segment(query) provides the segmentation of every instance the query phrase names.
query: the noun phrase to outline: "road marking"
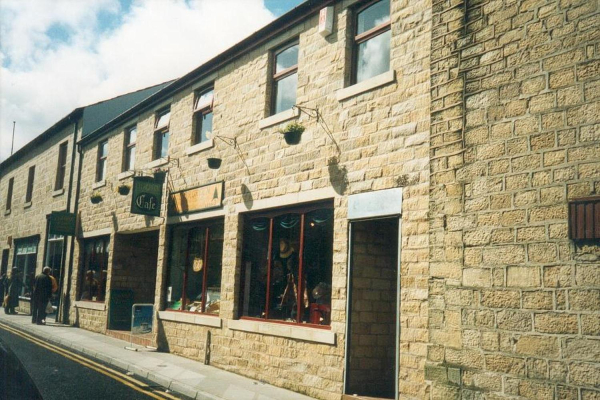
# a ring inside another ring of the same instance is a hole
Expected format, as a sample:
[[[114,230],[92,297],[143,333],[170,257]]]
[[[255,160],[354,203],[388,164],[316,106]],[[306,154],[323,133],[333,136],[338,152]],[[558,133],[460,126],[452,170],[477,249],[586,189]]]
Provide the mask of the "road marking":
[[[129,387],[150,397],[160,400],[179,400],[179,398],[166,393],[154,390],[151,386],[134,378],[77,354],[44,341],[32,335],[20,331],[10,326],[0,323],[0,328],[12,333],[41,347],[43,347],[77,363],[113,379]]]

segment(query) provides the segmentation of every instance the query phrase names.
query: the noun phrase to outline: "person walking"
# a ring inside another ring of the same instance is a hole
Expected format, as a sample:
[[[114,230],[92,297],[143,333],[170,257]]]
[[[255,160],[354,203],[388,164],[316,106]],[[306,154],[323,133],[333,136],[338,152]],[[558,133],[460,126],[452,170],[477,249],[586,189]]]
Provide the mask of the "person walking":
[[[46,312],[46,306],[52,294],[52,281],[49,275],[51,271],[50,267],[45,266],[43,269],[42,273],[36,276],[33,285],[32,302],[31,300],[32,308],[32,323],[40,325],[45,324]]]
[[[19,295],[21,291],[22,285],[19,275],[18,269],[16,268],[12,268],[10,277],[5,283],[5,296],[7,296],[4,309],[6,314],[16,314],[15,309],[19,303]]]

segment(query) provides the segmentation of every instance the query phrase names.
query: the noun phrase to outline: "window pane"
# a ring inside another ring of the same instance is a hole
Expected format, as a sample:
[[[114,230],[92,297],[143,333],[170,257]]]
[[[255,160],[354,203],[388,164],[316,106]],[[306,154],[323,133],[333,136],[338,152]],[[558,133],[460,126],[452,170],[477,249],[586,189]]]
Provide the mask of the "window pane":
[[[203,142],[208,140],[207,133],[212,131],[213,112],[209,112],[204,114],[200,113],[196,113],[196,137],[195,144]]]
[[[390,66],[390,45],[391,31],[387,29],[387,31],[369,40],[359,44],[358,48],[357,67],[357,72],[356,81],[357,83],[370,78],[376,76],[389,70]]]
[[[127,145],[132,144],[136,142],[137,130],[137,128],[132,128],[129,132]]]
[[[298,64],[298,45],[296,44],[284,50],[276,55],[276,62],[275,73],[278,73],[286,69],[294,66]]]
[[[204,271],[205,234],[206,228],[195,228],[190,230],[189,235],[189,256],[188,260],[187,279],[185,293],[186,300],[184,304],[184,310],[194,312],[201,312],[202,300],[202,294]]]
[[[221,290],[222,263],[223,249],[223,224],[219,223],[210,227],[209,246],[208,250],[207,269],[206,296],[205,313],[214,314],[218,315],[220,310]]]
[[[169,261],[169,272],[167,286],[167,293],[166,300],[168,309],[177,310],[181,310],[183,299],[183,289],[184,275],[186,267],[187,241],[187,235],[188,229],[179,228],[173,230],[171,241]]]
[[[275,82],[276,88],[276,92],[275,107],[274,114],[290,109],[295,105],[296,101],[296,97],[298,78],[296,73]]]
[[[126,151],[128,152],[127,157],[127,162],[126,169],[129,170],[134,170],[135,162],[135,153],[136,155],[135,148],[136,150],[135,146],[130,148]]]
[[[390,7],[389,0],[383,0],[374,4],[362,11],[358,14],[357,23],[357,34],[361,34],[377,26],[390,20]]]
[[[206,107],[210,107],[212,105],[213,97],[214,90],[210,90],[205,92],[201,94],[198,98],[196,103],[195,110],[201,109]]]
[[[106,287],[106,282],[108,263],[108,250],[109,238],[99,238],[97,239],[91,239],[84,242],[84,253],[83,262],[80,279],[81,279],[80,292],[80,300],[97,301],[103,301],[105,297]]]
[[[299,262],[298,253],[300,242],[300,223],[301,219],[299,214],[286,214],[274,219],[273,238],[273,252],[272,257],[269,319],[274,319],[295,322],[297,317],[297,310],[299,275]]]
[[[99,160],[98,167],[98,176],[97,181],[101,181],[105,178],[106,174],[106,160]]]
[[[169,137],[170,135],[168,131],[160,134],[161,136],[160,157],[160,158],[164,158],[168,156]]]
[[[160,115],[159,115],[158,119],[156,123],[155,129],[160,129],[168,126],[169,125],[170,115],[170,110],[166,112]]]
[[[105,157],[107,156],[108,146],[108,142],[106,141],[104,142],[103,142],[98,146],[100,146],[99,153],[99,157]]]
[[[244,316],[261,318],[265,317],[267,283],[268,263],[269,227],[269,219],[265,218],[256,218],[247,221],[244,228],[244,241],[241,294],[240,298],[241,304],[241,314]]]

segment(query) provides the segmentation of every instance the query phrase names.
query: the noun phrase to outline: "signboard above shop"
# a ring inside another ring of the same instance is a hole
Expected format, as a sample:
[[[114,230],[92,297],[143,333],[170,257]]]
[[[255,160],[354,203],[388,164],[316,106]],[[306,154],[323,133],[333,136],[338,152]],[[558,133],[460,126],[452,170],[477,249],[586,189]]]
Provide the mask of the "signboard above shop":
[[[178,215],[187,214],[193,212],[217,208],[222,206],[224,181],[214,183],[187,190],[170,194],[169,211],[169,215]]]
[[[133,182],[132,199],[130,212],[133,214],[139,214],[151,216],[160,216],[163,180],[159,179],[155,179],[150,177],[134,177]]]
[[[67,212],[65,211],[61,212],[57,212],[53,211],[50,215],[50,222],[49,233],[58,235],[71,236],[75,235],[76,227],[76,214]]]

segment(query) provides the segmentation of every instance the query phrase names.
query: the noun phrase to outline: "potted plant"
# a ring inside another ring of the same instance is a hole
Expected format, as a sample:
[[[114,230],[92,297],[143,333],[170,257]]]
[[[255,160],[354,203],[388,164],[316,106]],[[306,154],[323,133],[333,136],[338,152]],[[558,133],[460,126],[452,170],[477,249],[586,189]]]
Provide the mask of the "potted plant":
[[[125,196],[125,195],[129,194],[130,190],[130,185],[124,184],[125,183],[121,184],[117,187],[117,192],[121,195]]]
[[[98,192],[93,192],[91,195],[90,200],[92,204],[97,204],[103,201],[103,199],[100,193]]]
[[[211,169],[219,169],[222,161],[220,158],[207,158],[208,167]]]
[[[294,145],[299,143],[301,138],[301,134],[304,132],[305,128],[303,125],[297,122],[291,122],[281,131],[287,144],[290,145]]]

